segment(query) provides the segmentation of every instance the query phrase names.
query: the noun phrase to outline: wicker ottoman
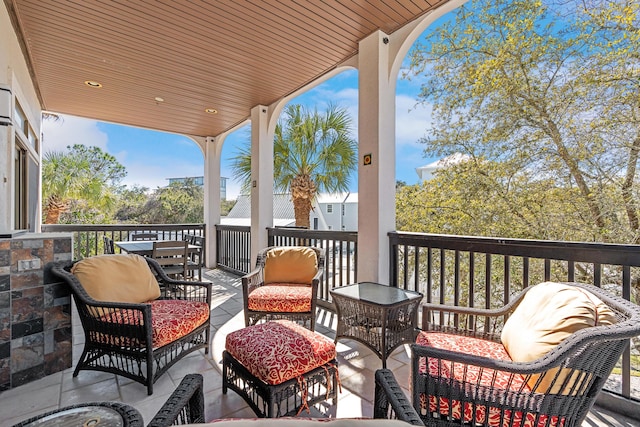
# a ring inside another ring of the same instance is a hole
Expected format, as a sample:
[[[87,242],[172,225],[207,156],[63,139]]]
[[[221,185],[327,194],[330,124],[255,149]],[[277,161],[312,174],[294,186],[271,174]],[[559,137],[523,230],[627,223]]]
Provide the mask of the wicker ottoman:
[[[249,405],[258,416],[272,418],[297,415],[304,410],[333,398],[333,405],[337,404],[338,369],[334,342],[325,337],[288,320],[277,320],[247,327],[227,335],[225,350],[223,354],[223,394],[229,388],[237,392]]]

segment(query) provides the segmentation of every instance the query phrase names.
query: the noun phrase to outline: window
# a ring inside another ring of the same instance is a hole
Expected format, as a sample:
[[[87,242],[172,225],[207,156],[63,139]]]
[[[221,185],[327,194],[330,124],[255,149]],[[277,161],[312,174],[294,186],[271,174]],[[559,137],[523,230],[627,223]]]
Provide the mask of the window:
[[[326,212],[328,213],[332,213],[333,211],[333,206],[332,204],[328,204],[326,208]]]
[[[14,229],[34,231],[38,211],[39,191],[39,172],[38,160],[39,140],[37,135],[28,120],[24,110],[16,99],[15,104],[15,138],[14,161]]]
[[[27,181],[27,150],[18,144],[16,144],[14,171],[15,193],[14,207],[15,223],[14,228],[17,230],[23,230],[28,228],[27,211],[27,190],[28,186]]]
[[[33,149],[35,153],[39,152],[38,138],[33,128],[29,122],[24,111],[16,99],[15,108],[15,112],[14,116],[15,120],[15,129],[18,131],[17,134],[20,135],[20,131],[24,137],[25,142]]]

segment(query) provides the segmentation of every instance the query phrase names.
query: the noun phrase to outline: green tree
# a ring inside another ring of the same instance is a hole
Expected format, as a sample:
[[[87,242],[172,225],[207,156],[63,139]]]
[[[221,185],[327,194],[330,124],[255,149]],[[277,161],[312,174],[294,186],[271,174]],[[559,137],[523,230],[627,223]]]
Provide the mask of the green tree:
[[[198,223],[202,223],[204,219],[203,205],[204,195],[203,187],[194,183],[193,179],[187,179],[183,182],[175,182],[166,187],[156,189],[143,208],[144,212],[143,218],[145,223],[159,224]]]
[[[320,192],[334,193],[348,190],[350,175],[357,165],[357,142],[350,137],[351,127],[351,119],[346,110],[333,105],[329,106],[325,112],[309,111],[303,106],[293,104],[285,108],[284,115],[276,126],[274,145],[274,191],[290,192],[294,207],[296,226],[309,227],[309,217],[313,201]],[[249,191],[251,176],[251,146],[247,143],[233,159],[232,168],[235,175],[241,180],[245,192]]]
[[[104,152],[98,147],[90,147],[77,144],[67,147],[67,152],[57,151],[51,151],[44,154],[42,169],[42,186],[45,220],[45,224],[54,224],[58,223],[62,214],[69,211],[72,205],[74,219],[82,218],[86,220],[98,213],[102,216],[114,206],[116,200],[115,191],[119,182],[126,176],[126,169],[111,155]]]
[[[635,201],[638,195],[637,162],[640,149],[640,50],[638,26],[639,3],[631,0],[488,1],[480,0],[457,9],[454,18],[430,32],[425,42],[416,46],[411,55],[411,73],[425,77],[418,101],[433,104],[433,126],[422,140],[430,157],[462,152],[470,156],[461,177],[442,177],[444,188],[464,193],[464,205],[445,197],[426,199],[431,206],[438,200],[440,212],[458,210],[458,224],[451,219],[442,225],[458,229],[471,222],[486,233],[533,234],[538,238],[545,236],[611,242],[640,242],[640,225]],[[437,181],[425,187],[423,196],[432,195]],[[498,219],[505,222],[504,230],[494,227]],[[487,212],[476,205],[482,201]],[[540,206],[541,201],[556,204]],[[482,220],[492,222],[481,227]]]
[[[151,197],[150,191],[147,187],[137,186],[133,186],[132,188],[124,187],[120,189],[117,194],[118,201],[114,218],[117,222],[134,223],[147,223],[146,217],[148,216],[147,208],[148,208],[147,204]]]

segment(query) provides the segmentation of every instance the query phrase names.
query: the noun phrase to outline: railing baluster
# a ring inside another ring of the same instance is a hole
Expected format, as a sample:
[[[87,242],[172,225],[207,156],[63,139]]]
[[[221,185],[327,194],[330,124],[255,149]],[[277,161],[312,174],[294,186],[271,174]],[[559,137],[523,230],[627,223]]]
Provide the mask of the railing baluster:
[[[503,291],[504,293],[503,300],[505,306],[510,300],[511,286],[511,258],[507,254],[504,258],[504,272]]]

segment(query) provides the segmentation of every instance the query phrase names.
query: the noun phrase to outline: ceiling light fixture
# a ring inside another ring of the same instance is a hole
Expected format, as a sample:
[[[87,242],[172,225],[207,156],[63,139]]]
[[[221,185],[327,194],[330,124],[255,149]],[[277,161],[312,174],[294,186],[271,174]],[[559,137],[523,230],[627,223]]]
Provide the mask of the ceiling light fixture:
[[[215,109],[211,108],[206,108],[205,111],[206,113],[211,114],[216,114],[219,112]]]
[[[88,80],[84,82],[84,84],[90,87],[97,88],[101,88],[102,86],[102,84],[96,81],[95,81]]]
[[[156,102],[164,102],[164,98],[158,96],[154,98]]]

